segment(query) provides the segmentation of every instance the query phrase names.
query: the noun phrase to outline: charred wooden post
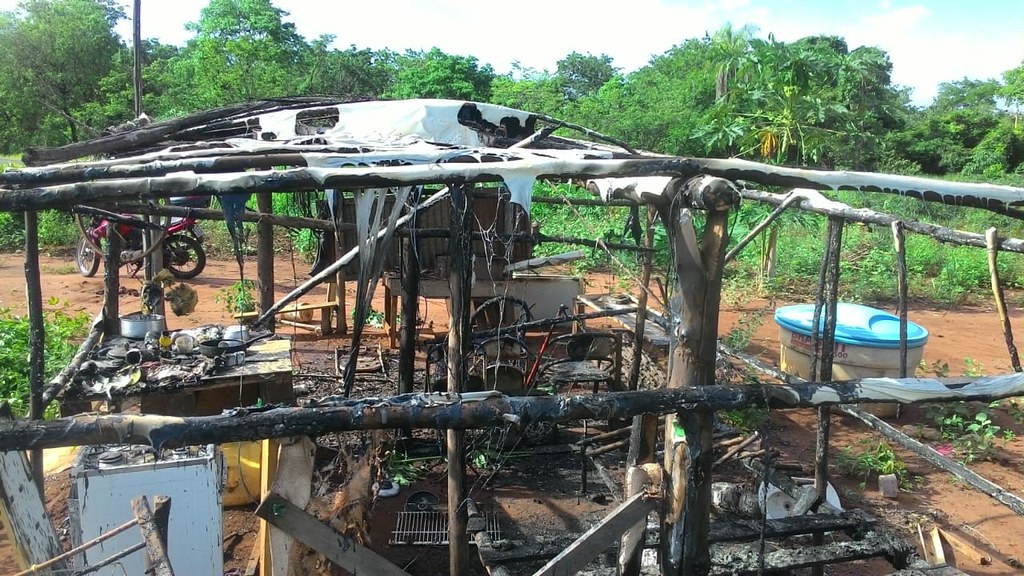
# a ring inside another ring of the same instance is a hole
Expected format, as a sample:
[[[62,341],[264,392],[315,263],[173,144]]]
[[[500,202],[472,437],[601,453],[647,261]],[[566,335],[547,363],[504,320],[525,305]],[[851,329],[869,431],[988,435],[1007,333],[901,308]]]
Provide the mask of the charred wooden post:
[[[135,118],[140,118],[142,114],[142,95],[143,89],[142,66],[141,5],[141,0],[133,0],[133,7],[132,25],[133,29],[133,80],[134,110]]]
[[[450,394],[464,393],[467,376],[467,358],[470,348],[470,301],[473,271],[473,257],[471,236],[472,203],[465,186],[453,184],[450,188],[451,202],[450,218],[451,226],[451,239],[449,246],[450,323],[447,361],[448,365],[448,390]],[[469,573],[466,496],[465,487],[464,432],[460,430],[448,430],[447,437],[449,548],[450,574],[456,575]]]
[[[98,343],[103,334],[104,317],[102,311],[94,317],[90,327],[90,331],[80,345],[70,363],[55,376],[51,380],[43,391],[42,400],[44,410],[68,385]]]
[[[259,311],[265,311],[272,307],[275,301],[275,293],[274,286],[275,280],[274,267],[273,224],[261,220],[257,226],[257,280],[259,299]],[[269,214],[273,212],[272,194],[268,192],[257,194],[257,209],[262,213]],[[269,330],[274,330],[274,320],[272,316],[265,325]]]
[[[163,242],[167,236],[163,232],[152,228],[143,231],[144,242],[143,247],[148,254],[144,259],[145,281],[147,285],[152,284],[156,275],[163,269],[164,255]],[[162,286],[154,286],[155,290],[152,292],[153,298],[145,303],[151,307],[148,313],[164,315],[166,312]],[[152,216],[148,218],[153,224],[159,224],[159,218]]]
[[[402,240],[403,252],[401,285],[402,313],[400,339],[399,378],[399,393],[413,393],[415,359],[416,351],[416,322],[418,314],[419,284],[419,277],[420,267],[418,253],[418,243],[411,237]]]
[[[641,291],[638,297],[636,320],[634,331],[633,358],[630,369],[627,390],[638,390],[643,354],[643,345],[647,313],[648,293],[653,264],[651,253],[642,253]],[[655,457],[659,417],[655,415],[641,415],[633,418],[627,458],[627,466],[634,467],[655,462]],[[623,558],[621,573],[625,576],[639,575],[642,547],[637,547],[628,560]],[[645,248],[653,248],[653,237],[655,212],[648,205],[647,212],[647,225],[645,237]]]
[[[818,375],[822,381],[831,380],[835,348],[835,332],[837,320],[837,305],[844,220],[838,217],[830,217],[827,236],[826,253],[823,261],[822,272],[823,286],[819,286],[819,297],[824,294],[824,332],[821,339],[821,366]],[[829,443],[831,419],[831,405],[818,406],[818,425],[816,437],[815,466],[815,480],[816,500],[818,504],[826,501],[828,477]],[[823,543],[823,534],[815,534],[813,540],[816,545]],[[823,573],[823,568],[817,565],[812,572],[819,576]],[[812,333],[817,333],[819,325],[816,318],[812,325]],[[814,315],[817,317],[819,311],[817,307]],[[815,371],[813,365],[811,370],[812,376]]]
[[[29,418],[33,420],[43,420],[45,408],[42,400],[45,356],[45,333],[39,258],[38,229],[38,214],[34,212],[24,212],[25,236],[25,257],[24,268],[26,284],[26,293],[29,323],[29,388],[30,392],[29,405]],[[30,458],[33,477],[41,495],[43,492],[43,454],[41,449],[31,451]]]
[[[122,248],[121,237],[116,233],[108,234],[104,254],[104,303],[102,312],[104,320],[103,332],[108,338],[120,335],[119,291],[120,256]]]
[[[992,290],[1000,319],[1003,333],[1013,369],[1018,373],[1022,370],[1018,352],[1014,342],[1012,327],[1009,320],[1005,299],[999,276],[997,265],[998,247],[998,236],[995,227],[986,230],[986,240]]]
[[[894,221],[891,226],[893,235],[897,269],[897,310],[900,321],[900,377],[907,377],[908,373],[907,359],[908,351],[908,276],[905,245],[904,225],[902,221]]]
[[[170,498],[164,497],[158,497],[154,499],[155,510],[151,508],[146,496],[140,496],[132,499],[132,509],[145,541],[147,573],[157,576],[173,576],[174,574],[167,552],[167,521],[169,517]]]
[[[739,202],[739,193],[730,181],[712,177],[699,177],[684,182],[663,215],[669,235],[676,272],[680,314],[673,343],[671,369],[667,385],[671,389],[704,387],[714,383],[723,260],[728,237],[728,211]],[[663,503],[660,558],[662,573],[668,575],[707,574],[712,567],[709,546],[711,495],[711,471],[714,458],[712,447],[712,410],[697,409],[679,413],[666,419],[665,448],[666,490]],[[690,208],[683,205],[708,211],[702,242],[698,245]]]

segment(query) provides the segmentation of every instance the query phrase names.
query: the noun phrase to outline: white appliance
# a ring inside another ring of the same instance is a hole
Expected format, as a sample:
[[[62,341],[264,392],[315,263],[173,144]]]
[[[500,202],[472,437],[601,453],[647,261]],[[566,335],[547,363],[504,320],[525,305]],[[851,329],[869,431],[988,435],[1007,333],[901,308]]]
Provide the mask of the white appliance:
[[[221,466],[214,445],[157,452],[146,446],[121,445],[85,447],[80,450],[71,473],[72,486],[68,506],[73,544],[77,546],[119,526],[134,518],[130,503],[136,496],[145,495],[152,506],[153,498],[159,495],[171,497],[167,545],[170,562],[176,574],[221,576],[223,569],[221,497]],[[143,540],[140,528],[131,528],[87,550],[84,556],[78,556],[78,568],[95,564]],[[94,573],[103,576],[144,574],[146,551],[140,550]]]

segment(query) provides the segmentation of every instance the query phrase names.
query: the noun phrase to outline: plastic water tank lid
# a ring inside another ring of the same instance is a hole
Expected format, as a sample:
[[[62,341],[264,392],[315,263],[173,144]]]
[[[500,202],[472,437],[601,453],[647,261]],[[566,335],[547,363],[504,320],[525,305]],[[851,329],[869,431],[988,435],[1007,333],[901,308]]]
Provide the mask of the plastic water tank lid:
[[[879,348],[898,348],[900,340],[898,317],[887,312],[863,305],[848,303],[838,303],[837,308],[836,341],[852,345]],[[781,307],[775,311],[775,321],[784,328],[810,337],[815,306],[808,304],[801,304]],[[928,332],[925,328],[913,322],[908,321],[907,328],[908,347],[913,348],[922,346],[927,342]],[[823,331],[824,325],[824,313],[819,323]]]

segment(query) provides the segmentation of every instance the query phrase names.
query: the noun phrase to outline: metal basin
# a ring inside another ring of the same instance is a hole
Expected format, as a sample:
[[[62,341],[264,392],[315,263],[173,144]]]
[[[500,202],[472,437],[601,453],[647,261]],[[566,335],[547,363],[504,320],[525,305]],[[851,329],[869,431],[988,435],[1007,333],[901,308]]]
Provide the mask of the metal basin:
[[[166,329],[165,316],[158,314],[151,314],[147,315],[140,312],[134,312],[120,317],[120,323],[121,335],[126,338],[143,340],[149,332],[162,332]]]

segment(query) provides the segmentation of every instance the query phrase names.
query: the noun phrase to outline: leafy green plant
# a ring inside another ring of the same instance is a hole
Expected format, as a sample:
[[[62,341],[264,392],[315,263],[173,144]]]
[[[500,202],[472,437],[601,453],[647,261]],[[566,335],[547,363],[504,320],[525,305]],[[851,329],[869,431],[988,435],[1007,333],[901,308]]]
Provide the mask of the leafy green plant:
[[[761,326],[763,322],[762,315],[755,313],[749,313],[745,312],[740,314],[739,318],[734,326],[730,328],[725,337],[726,344],[733,349],[739,351],[745,350],[752,340],[753,336]]]
[[[26,360],[29,354],[29,323],[27,317],[16,315],[8,308],[0,308],[0,399],[10,404],[15,414],[21,416],[27,414],[29,394],[29,366]],[[52,298],[47,304],[53,308],[44,313],[45,344],[44,351],[44,381],[48,380],[67,365],[78,348],[72,341],[83,336],[89,324],[89,318],[85,313],[71,314],[67,312],[67,306]],[[56,415],[56,404],[52,404],[46,415],[51,418]]]
[[[368,307],[364,320],[365,325],[377,328],[384,328],[384,315],[382,312],[378,311],[371,307]],[[353,321],[355,321],[357,313],[357,309],[353,308],[350,314]],[[400,318],[396,319],[396,323],[400,323]]]
[[[905,465],[899,455],[894,452],[889,444],[883,441],[876,443],[864,440],[860,444],[860,449],[855,450],[852,446],[845,447],[837,453],[836,462],[841,472],[849,477],[861,479],[861,488],[865,485],[868,479],[874,476],[892,474],[896,475],[901,486],[908,485],[909,475]]]
[[[237,314],[251,312],[256,309],[256,303],[254,294],[256,287],[254,281],[247,279],[234,282],[231,286],[221,289],[215,297],[215,302],[224,306],[225,310],[232,314]]]
[[[964,361],[965,363],[964,376],[977,377],[984,375],[984,365],[976,361],[969,357],[965,357]]]
[[[931,419],[945,440],[951,443],[956,454],[966,462],[989,458],[996,447],[996,441],[1001,437],[1006,441],[1006,434],[1000,435],[1002,428],[993,422],[987,410],[976,411],[968,403],[960,402],[953,404],[926,404],[924,407],[926,415]]]
[[[769,415],[767,408],[756,406],[749,406],[742,408],[719,412],[719,417],[731,426],[744,433],[750,433],[759,429],[767,423]]]

